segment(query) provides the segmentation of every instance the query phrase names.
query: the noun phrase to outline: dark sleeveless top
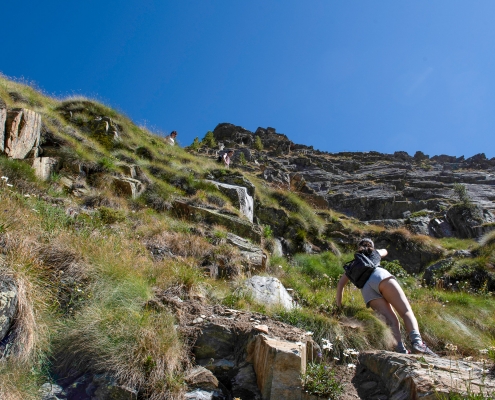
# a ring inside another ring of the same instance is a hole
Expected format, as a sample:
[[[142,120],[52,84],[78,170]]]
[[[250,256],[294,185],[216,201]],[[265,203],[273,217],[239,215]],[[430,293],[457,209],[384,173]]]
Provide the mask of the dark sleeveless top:
[[[380,264],[381,258],[380,254],[374,249],[372,253],[369,256],[365,254],[375,265],[376,266],[378,266]]]

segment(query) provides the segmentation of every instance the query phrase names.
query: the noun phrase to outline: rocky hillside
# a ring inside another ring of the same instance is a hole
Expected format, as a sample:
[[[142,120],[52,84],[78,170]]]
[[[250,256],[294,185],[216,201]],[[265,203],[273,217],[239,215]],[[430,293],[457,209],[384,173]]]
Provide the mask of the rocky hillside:
[[[412,300],[427,344],[451,360],[467,359],[455,372],[463,383],[473,379],[466,372],[470,367],[485,394],[494,390],[478,351],[494,344],[495,237],[492,233],[495,160],[479,155],[468,159],[421,154],[325,153],[294,143],[270,127],[253,132],[224,123],[186,149],[168,145],[160,136],[137,126],[125,116],[97,102],[85,98],[53,99],[25,85],[0,78],[0,389],[0,399],[230,399],[401,398],[433,396],[436,392],[470,393],[468,385],[452,386],[444,372],[446,361],[373,352],[393,349],[390,330],[362,301],[355,289],[346,290],[344,310],[334,308],[336,283],[360,236],[371,236],[379,247],[387,248],[391,257],[382,264],[396,275]],[[234,149],[233,165],[227,170],[215,158],[229,148]],[[408,364],[391,378],[384,373],[398,363]]]

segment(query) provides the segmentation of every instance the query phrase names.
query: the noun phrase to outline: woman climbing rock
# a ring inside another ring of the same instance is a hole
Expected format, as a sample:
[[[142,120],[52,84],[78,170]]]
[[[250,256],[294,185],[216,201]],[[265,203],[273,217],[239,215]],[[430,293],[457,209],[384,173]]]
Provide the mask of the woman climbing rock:
[[[342,304],[343,293],[345,285],[351,280],[360,289],[366,305],[384,316],[392,331],[397,343],[396,351],[400,353],[411,353],[405,347],[401,337],[400,324],[394,309],[399,315],[403,321],[411,342],[413,353],[437,356],[422,340],[415,315],[401,287],[394,276],[385,269],[379,266],[381,258],[388,254],[387,249],[375,249],[373,241],[368,238],[363,238],[358,245],[358,250],[353,261],[344,266],[345,272],[340,279],[337,286],[336,304],[340,308]]]

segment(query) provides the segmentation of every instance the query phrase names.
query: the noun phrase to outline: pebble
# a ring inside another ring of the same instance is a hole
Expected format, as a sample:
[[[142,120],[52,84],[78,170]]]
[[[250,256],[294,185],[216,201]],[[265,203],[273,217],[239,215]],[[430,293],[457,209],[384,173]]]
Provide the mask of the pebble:
[[[193,320],[193,324],[198,324],[203,322],[204,320],[204,319],[200,317],[198,318],[197,318]]]

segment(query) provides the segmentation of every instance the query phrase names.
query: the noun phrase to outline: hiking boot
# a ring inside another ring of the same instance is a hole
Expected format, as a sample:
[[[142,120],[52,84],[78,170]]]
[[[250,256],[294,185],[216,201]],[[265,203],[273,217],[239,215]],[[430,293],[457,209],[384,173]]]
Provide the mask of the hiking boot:
[[[415,354],[422,354],[434,357],[440,357],[430,349],[429,348],[424,342],[419,342],[421,343],[413,343],[412,346],[412,352]]]

